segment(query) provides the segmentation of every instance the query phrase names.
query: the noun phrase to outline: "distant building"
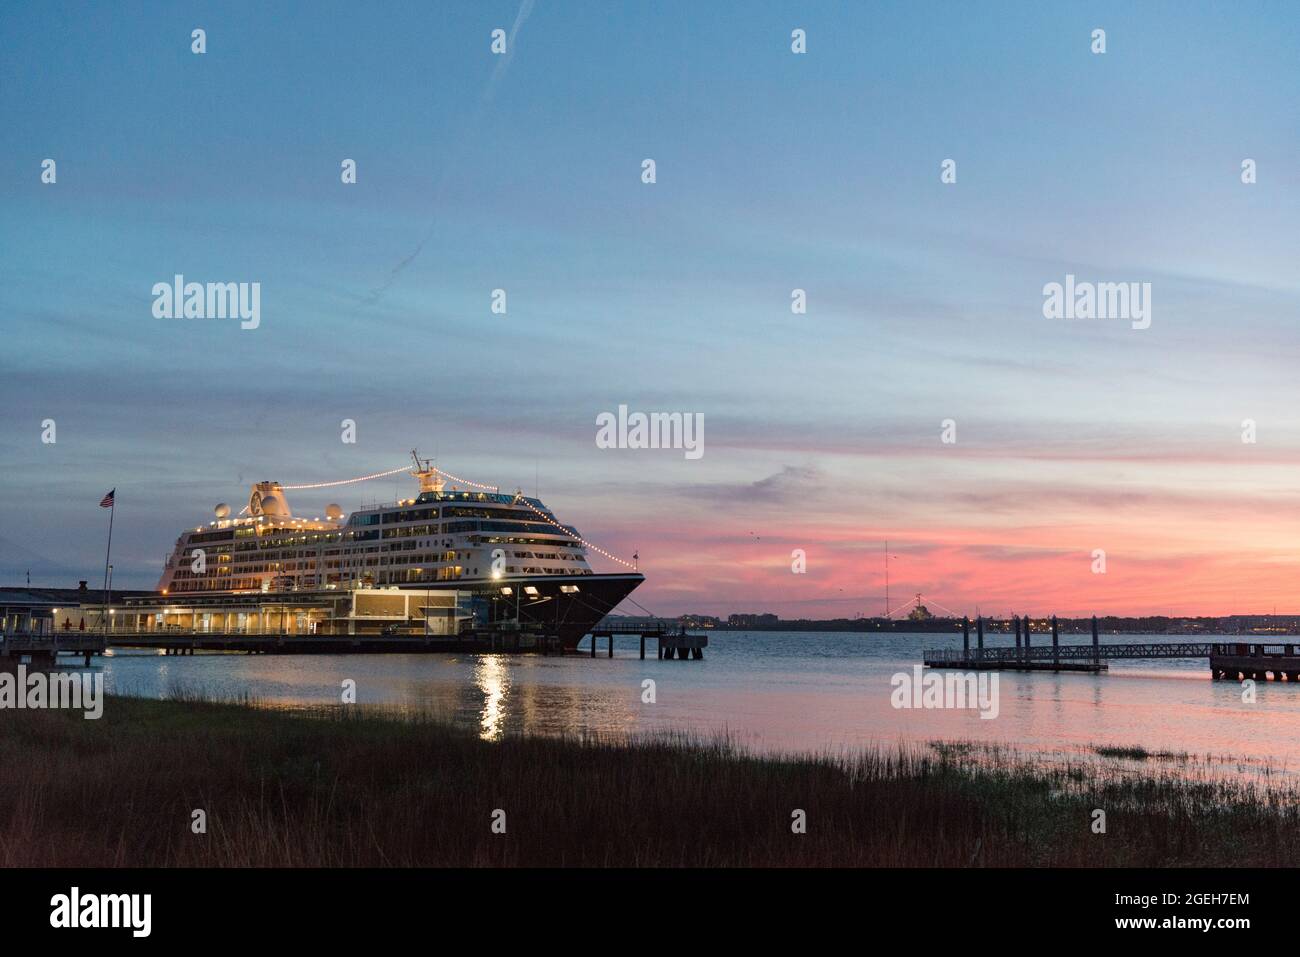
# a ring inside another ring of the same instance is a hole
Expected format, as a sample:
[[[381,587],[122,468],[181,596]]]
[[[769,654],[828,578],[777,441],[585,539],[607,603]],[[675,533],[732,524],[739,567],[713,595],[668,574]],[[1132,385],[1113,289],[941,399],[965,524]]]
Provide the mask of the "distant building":
[[[648,626],[652,627],[659,626],[676,626],[677,620],[655,616],[638,616],[616,615],[611,614],[600,620],[595,627],[610,627],[614,626],[626,628]]]
[[[88,618],[82,607],[90,605],[101,606],[106,597],[111,605],[120,603],[129,598],[154,595],[149,591],[115,589],[106,594],[101,590],[88,588],[87,582],[82,580],[77,588],[46,588],[26,586],[0,587],[0,633],[15,634],[48,634],[78,630],[83,631],[97,621],[96,617]]]
[[[686,614],[679,617],[678,622],[687,628],[700,629],[708,629],[717,628],[721,623],[719,618],[715,616],[700,615],[692,614]]]
[[[769,613],[762,614],[731,614],[728,618],[728,626],[735,628],[753,628],[776,627],[780,620],[777,615]]]

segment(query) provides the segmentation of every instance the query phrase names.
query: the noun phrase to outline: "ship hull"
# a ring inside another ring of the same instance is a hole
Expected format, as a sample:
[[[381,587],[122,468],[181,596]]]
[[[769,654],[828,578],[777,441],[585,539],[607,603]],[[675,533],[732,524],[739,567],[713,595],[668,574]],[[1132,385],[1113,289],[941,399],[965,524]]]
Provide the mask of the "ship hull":
[[[496,580],[477,582],[456,582],[455,590],[469,592],[483,600],[487,617],[485,624],[490,628],[500,623],[518,620],[522,628],[558,636],[563,648],[570,651],[611,611],[644,581],[644,576],[638,573],[572,576],[547,576],[507,577]],[[510,588],[511,595],[502,594],[505,588]],[[525,593],[525,589],[534,589],[536,594]]]
[[[134,595],[117,606],[113,628],[123,646],[137,641],[139,647],[161,647],[167,638],[199,637],[219,644],[232,635],[246,635],[260,641],[272,636],[284,636],[274,650],[306,650],[313,636],[328,640],[321,646],[346,651],[333,639],[352,638],[351,650],[399,650],[412,638],[433,639],[442,650],[474,649],[511,633],[548,638],[545,646],[527,638],[519,647],[555,647],[572,651],[599,622],[645,580],[639,573],[574,575],[533,575],[368,589],[266,592],[209,592],[175,597],[159,593]],[[447,612],[437,631],[425,626],[426,612]]]

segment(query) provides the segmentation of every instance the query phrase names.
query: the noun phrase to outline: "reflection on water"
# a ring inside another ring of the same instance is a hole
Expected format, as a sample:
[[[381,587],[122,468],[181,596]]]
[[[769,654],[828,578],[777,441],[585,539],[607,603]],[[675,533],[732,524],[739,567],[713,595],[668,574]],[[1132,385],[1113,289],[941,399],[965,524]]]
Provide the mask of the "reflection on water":
[[[616,645],[616,657],[501,655],[163,656],[122,652],[105,660],[106,686],[115,692],[158,697],[178,685],[216,697],[254,699],[284,706],[338,705],[342,681],[355,679],[358,703],[431,713],[490,740],[520,733],[610,737],[683,732],[705,737],[724,735],[753,750],[840,752],[904,741],[965,740],[1007,745],[1042,754],[1094,755],[1096,745],[1141,746],[1149,751],[1192,755],[1198,767],[1214,766],[1295,780],[1300,763],[1300,684],[1259,682],[1254,703],[1244,703],[1237,682],[1211,681],[1205,660],[1114,662],[1108,675],[1002,672],[998,718],[985,721],[974,710],[896,710],[890,704],[892,676],[917,664],[923,647],[959,647],[960,636],[759,633],[714,634],[703,661],[638,660],[636,639]],[[641,681],[656,680],[656,704],[641,703]]]
[[[485,740],[496,740],[504,734],[503,717],[505,713],[505,703],[509,688],[509,679],[502,655],[485,655],[479,658],[475,671],[475,683],[482,693],[483,701],[480,723],[480,737]]]

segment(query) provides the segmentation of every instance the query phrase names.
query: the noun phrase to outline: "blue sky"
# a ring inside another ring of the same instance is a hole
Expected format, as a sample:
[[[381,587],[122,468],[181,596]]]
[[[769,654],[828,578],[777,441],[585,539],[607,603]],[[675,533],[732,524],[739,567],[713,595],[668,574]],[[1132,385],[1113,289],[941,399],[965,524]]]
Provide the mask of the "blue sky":
[[[1300,21],[1289,4],[616,4],[504,3],[34,5],[0,10],[0,295],[7,345],[0,357],[0,576],[56,583],[99,574],[103,491],[119,487],[115,581],[150,586],[177,532],[255,480],[324,481],[396,467],[413,444],[467,478],[534,489],[593,540],[622,555],[639,549],[655,611],[766,609],[827,615],[877,609],[879,540],[889,536],[911,560],[900,587],[932,593],[950,607],[1038,595],[1063,576],[1058,559],[1108,544],[1129,558],[1088,601],[1135,609],[1179,602],[1167,582],[1195,568],[1243,600],[1294,573],[1284,544],[1250,524],[1298,505],[1288,476],[1300,450],[1295,377],[1300,202]],[[153,319],[150,288],[179,272],[196,281],[261,281],[261,328]],[[1041,287],[1070,273],[1100,281],[1151,281],[1153,326],[1044,320]],[[595,416],[620,405],[705,414],[705,457],[595,448]],[[345,507],[407,493],[407,485],[381,482],[335,493]],[[519,22],[507,63],[489,52],[490,32]],[[817,556],[802,579],[788,574],[791,547]],[[958,420],[957,446],[938,446],[939,421]],[[1239,423],[1258,420],[1259,445],[1243,451]],[[491,289],[507,289],[508,315],[489,313]],[[357,445],[339,443],[341,419],[358,421]],[[794,287],[808,290],[808,315],[789,312]],[[58,160],[58,184],[39,182],[43,158]],[[341,159],[358,161],[358,183],[340,184]],[[794,27],[808,31],[808,54],[789,52]],[[1244,157],[1257,160],[1259,183],[1239,182]],[[958,183],[940,184],[939,164],[956,159]],[[207,30],[207,53],[189,52],[193,28]],[[58,443],[40,444],[44,418],[58,422]],[[1096,27],[1107,30],[1107,53],[1088,50]],[[658,163],[654,186],[639,180],[645,157]],[[329,498],[294,499],[313,515]]]

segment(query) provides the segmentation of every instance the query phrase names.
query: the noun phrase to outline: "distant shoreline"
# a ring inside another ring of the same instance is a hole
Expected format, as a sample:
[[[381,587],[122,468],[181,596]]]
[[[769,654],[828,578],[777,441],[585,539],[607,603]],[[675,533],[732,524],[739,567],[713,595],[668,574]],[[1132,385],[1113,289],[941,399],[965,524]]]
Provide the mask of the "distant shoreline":
[[[1168,617],[1140,618],[1109,616],[1098,616],[1099,633],[1115,635],[1171,635],[1233,638],[1240,637],[1300,636],[1300,616],[1237,616],[1196,618]],[[734,624],[720,620],[716,623],[701,623],[700,616],[686,615],[664,621],[685,624],[688,629],[722,632],[775,631],[795,632],[928,633],[962,632],[963,619],[935,617],[919,620],[874,618],[852,619],[796,619]],[[1091,618],[1061,618],[1057,620],[1058,633],[1064,635],[1091,634]],[[1013,619],[984,617],[985,634],[1014,634]],[[1050,636],[1051,617],[1030,617],[1034,637]],[[970,621],[971,634],[975,634],[976,624],[973,617]],[[1275,619],[1276,624],[1264,623],[1269,618]]]

